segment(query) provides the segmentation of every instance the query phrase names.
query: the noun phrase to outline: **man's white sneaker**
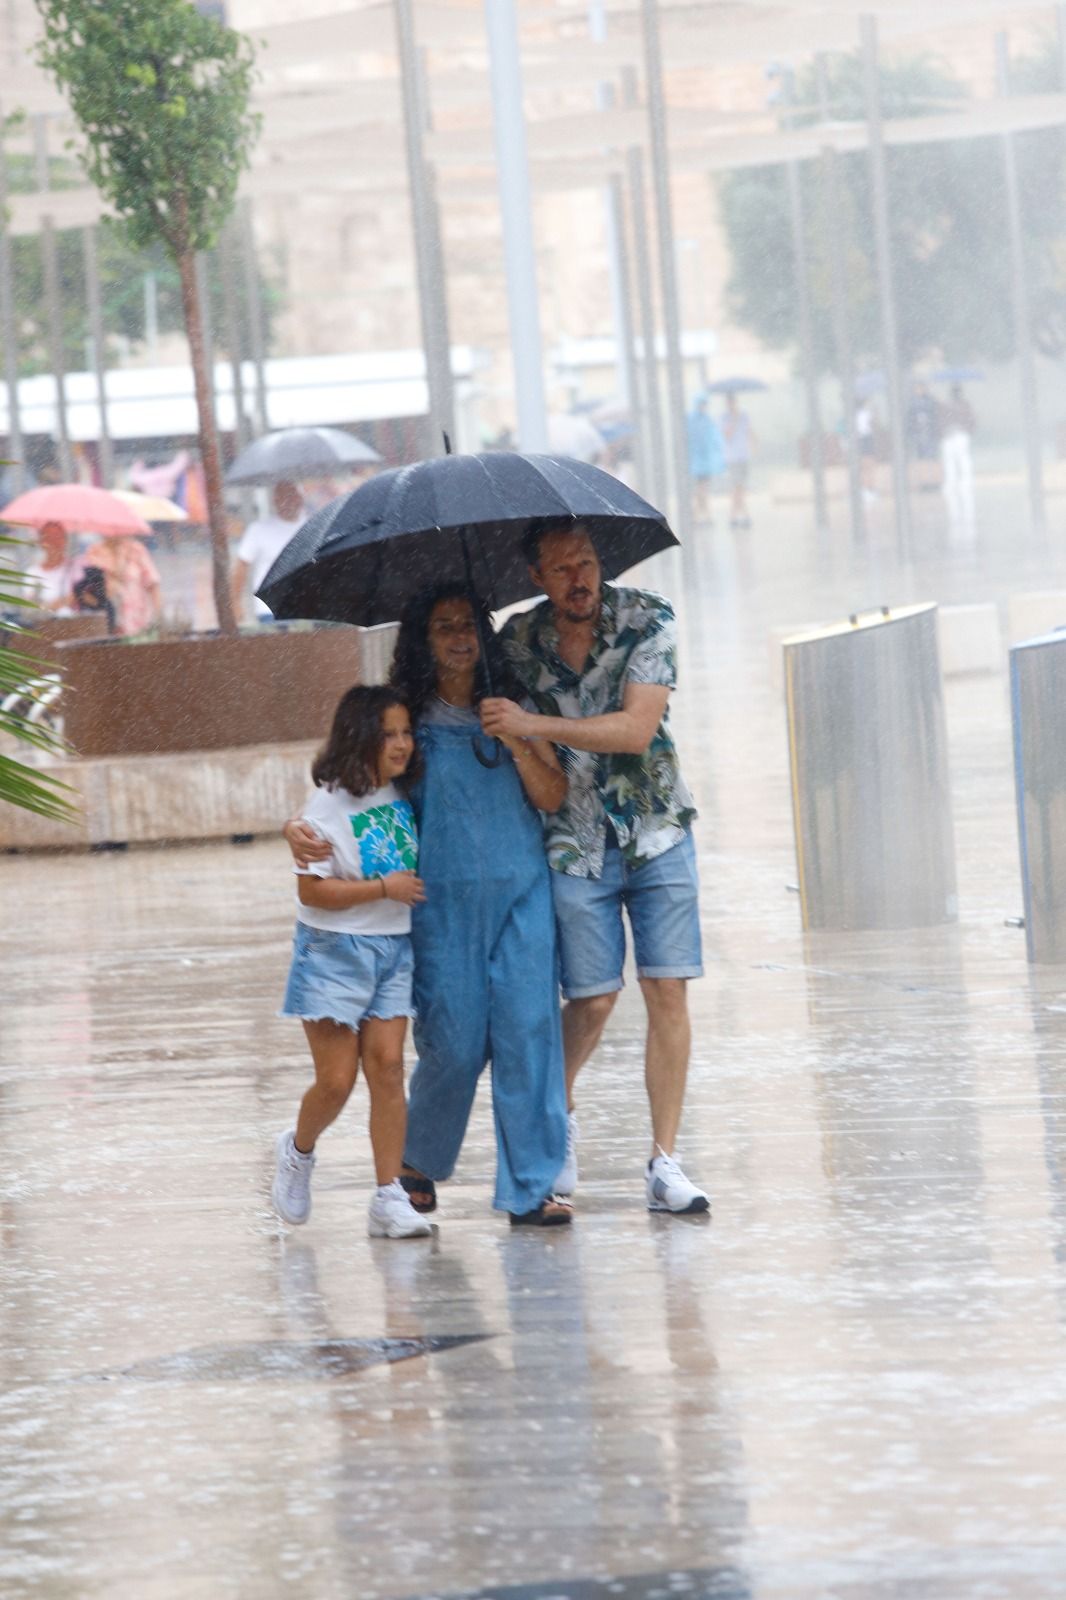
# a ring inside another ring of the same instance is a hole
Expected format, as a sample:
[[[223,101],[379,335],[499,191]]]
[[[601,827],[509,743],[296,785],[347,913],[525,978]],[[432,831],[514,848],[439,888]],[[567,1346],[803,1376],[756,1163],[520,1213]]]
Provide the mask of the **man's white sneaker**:
[[[647,1209],[654,1211],[666,1211],[676,1214],[695,1214],[710,1211],[710,1198],[688,1179],[675,1159],[671,1156],[661,1153],[648,1163],[646,1171]]]
[[[575,1112],[569,1111],[567,1121],[567,1134],[565,1159],[553,1186],[553,1193],[560,1196],[571,1196],[577,1187],[578,1175],[576,1148],[578,1137],[578,1126]]]
[[[368,1216],[368,1233],[372,1237],[403,1238],[432,1235],[432,1224],[414,1209],[398,1178],[386,1186],[378,1187],[371,1201]]]
[[[292,1130],[279,1134],[276,1143],[276,1171],[272,1189],[272,1200],[279,1214],[288,1224],[299,1225],[307,1222],[311,1209],[310,1181],[315,1161],[315,1154],[302,1154],[296,1150]]]

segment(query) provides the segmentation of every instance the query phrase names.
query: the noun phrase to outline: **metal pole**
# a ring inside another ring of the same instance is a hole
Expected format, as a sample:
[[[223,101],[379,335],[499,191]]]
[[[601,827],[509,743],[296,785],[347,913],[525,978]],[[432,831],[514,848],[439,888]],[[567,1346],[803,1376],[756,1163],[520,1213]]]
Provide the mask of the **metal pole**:
[[[900,559],[907,562],[911,554],[911,538],[904,417],[903,389],[899,357],[899,345],[888,214],[886,163],[880,90],[877,20],[868,14],[859,20],[863,53],[870,175],[881,319],[882,347],[887,389],[897,543]]]
[[[18,336],[14,301],[11,247],[7,224],[7,159],[4,144],[4,110],[0,104],[0,338],[3,342],[4,374],[8,405],[8,452],[13,461],[17,484],[21,488],[26,483],[27,477],[23,455],[23,445],[18,384]]]
[[[812,477],[816,528],[821,534],[829,527],[825,480],[822,423],[820,412],[814,346],[809,274],[806,246],[806,231],[801,184],[800,163],[790,160],[786,165],[795,267],[794,271],[797,303],[799,342],[806,399],[810,445],[810,465]]]
[[[106,347],[102,311],[98,261],[96,226],[90,225],[82,230],[87,306],[88,310],[99,421],[98,451],[101,477],[104,487],[111,487],[114,477],[114,460],[109,425],[106,377]]]
[[[241,335],[235,279],[236,267],[236,243],[232,222],[227,222],[220,239],[217,257],[221,276],[225,338],[231,374],[235,448],[238,452],[249,442],[249,432],[245,410]]]
[[[517,430],[520,447],[525,451],[544,452],[548,447],[541,337],[521,73],[515,0],[484,0],[489,50],[495,148],[505,258],[509,319],[514,368]]]
[[[1021,202],[1015,136],[1009,132],[1002,135],[1013,315],[1018,352],[1021,411],[1031,517],[1034,532],[1039,538],[1046,534],[1042,465],[1041,432],[1030,305],[1022,228]],[[997,92],[1004,97],[1010,93],[1008,36],[1000,31],[995,40]]]
[[[456,411],[456,394],[452,360],[447,289],[447,275],[440,204],[437,189],[436,170],[431,160],[424,157],[424,141],[422,168],[426,191],[426,216],[428,224],[428,249],[430,301],[434,324],[438,330],[442,347],[440,364],[442,380],[446,382],[447,412],[450,421],[449,438],[456,439],[461,426]],[[433,124],[428,51],[424,46],[419,50],[415,83],[423,136],[432,131]]]
[[[843,418],[852,538],[856,544],[865,537],[865,522],[858,445],[855,424],[855,362],[851,335],[850,298],[842,232],[843,194],[838,152],[828,143],[822,153],[821,228],[829,259],[832,315],[837,368],[842,394]],[[824,122],[828,117],[828,84],[824,57],[815,57],[820,119]]]
[[[610,177],[603,192],[603,204],[607,243],[611,316],[615,347],[616,387],[620,406],[631,409],[634,401],[633,376],[632,326],[628,264],[624,231],[623,197],[620,179],[616,173]]]
[[[609,179],[603,190],[603,204],[606,235],[611,318],[615,344],[616,390],[621,406],[632,408],[635,402],[630,358],[632,334],[627,283],[627,266],[621,258],[625,249],[624,226],[620,190],[613,179]],[[602,43],[607,37],[608,29],[606,8],[603,0],[590,0],[588,22],[590,39]],[[615,104],[614,86],[609,82],[600,82],[596,89],[596,103],[599,110],[608,110]]]
[[[668,494],[663,421],[660,402],[656,324],[650,259],[642,150],[634,145],[626,151],[627,182],[643,354],[643,381],[640,391],[640,415],[637,421],[637,430],[644,460],[642,487],[657,505],[664,505]],[[627,107],[636,105],[636,76],[632,66],[623,70],[623,101]]]
[[[635,453],[640,460],[639,442],[636,438],[636,408],[639,382],[632,312],[632,277],[625,229],[624,186],[620,175],[612,174],[608,188],[609,208],[612,218],[613,251],[619,288],[618,315],[616,338],[621,347],[621,360],[618,369],[625,382],[619,385],[620,402],[628,408],[634,431]]]
[[[263,311],[257,267],[250,202],[246,199],[239,204],[239,216],[248,322],[249,346],[255,374],[255,403],[257,432],[261,434],[269,430],[268,394],[265,371]]]
[[[56,421],[59,438],[60,469],[64,480],[71,481],[75,475],[69,434],[63,353],[59,275],[56,234],[51,216],[44,213],[41,218],[41,243],[49,351],[56,394]],[[47,144],[47,116],[39,115],[34,118],[34,140],[37,186],[42,195],[50,190]]]
[[[443,291],[444,268],[442,244],[422,140],[426,123],[414,29],[412,0],[394,0],[394,12],[401,79],[407,173],[427,387],[431,453],[443,453],[443,436],[455,437],[454,400],[446,301]]]
[[[659,33],[657,0],[641,0],[649,141],[658,235],[660,284],[666,352],[668,408],[676,508],[677,531],[683,540],[692,532],[692,500],[686,429],[686,410],[681,356],[680,323],[669,178],[666,112]]]

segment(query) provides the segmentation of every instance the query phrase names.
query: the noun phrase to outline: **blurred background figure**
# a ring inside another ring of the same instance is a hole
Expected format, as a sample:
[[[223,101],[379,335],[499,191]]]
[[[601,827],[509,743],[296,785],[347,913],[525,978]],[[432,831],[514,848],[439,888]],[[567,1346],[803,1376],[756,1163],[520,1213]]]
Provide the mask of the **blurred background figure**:
[[[860,394],[855,397],[854,428],[860,459],[860,476],[864,501],[868,503],[876,498],[877,484],[876,423],[872,403],[868,395]]]
[[[918,487],[924,489],[934,487],[936,467],[932,465],[939,460],[941,425],[941,408],[924,381],[916,381],[907,407],[906,420],[907,437],[911,458],[917,465],[915,476]]]
[[[687,419],[687,437],[690,473],[693,485],[693,510],[698,521],[710,521],[712,512],[711,497],[712,481],[723,473],[725,465],[722,436],[717,423],[709,411],[707,397],[701,394],[696,399]]]
[[[163,459],[149,459],[139,458],[130,465],[127,475],[130,488],[145,494],[171,500],[185,507],[186,477],[192,464],[190,453],[186,450],[181,450]]]
[[[44,524],[37,532],[36,537],[39,555],[27,570],[27,576],[33,583],[32,598],[40,610],[60,615],[72,613],[77,608],[74,586],[83,573],[84,564],[78,556],[72,555],[70,537],[65,527],[56,521]]]
[[[159,573],[147,549],[136,535],[103,535],[84,554],[84,573],[87,578],[92,568],[103,574],[106,603],[113,608],[113,631],[126,637],[143,632],[159,620],[161,612],[161,585]],[[86,588],[79,596],[79,605],[85,609],[101,609],[96,605],[84,605],[96,593]]]
[[[959,382],[951,386],[949,398],[942,408],[940,450],[943,474],[942,490],[953,529],[957,531],[972,531],[974,520],[974,484],[972,438],[976,430],[976,418]]]
[[[721,416],[720,426],[724,463],[728,473],[731,492],[730,527],[734,529],[751,529],[751,519],[747,509],[746,496],[751,461],[755,446],[755,437],[748,414],[740,406],[735,391],[727,393],[725,409]]]
[[[272,614],[263,602],[254,596],[263,579],[278,556],[306,520],[307,510],[299,488],[293,482],[281,481],[272,488],[273,514],[253,521],[247,527],[237,547],[232,580],[233,607],[238,623],[244,615],[246,590],[251,583],[255,620],[270,620]]]

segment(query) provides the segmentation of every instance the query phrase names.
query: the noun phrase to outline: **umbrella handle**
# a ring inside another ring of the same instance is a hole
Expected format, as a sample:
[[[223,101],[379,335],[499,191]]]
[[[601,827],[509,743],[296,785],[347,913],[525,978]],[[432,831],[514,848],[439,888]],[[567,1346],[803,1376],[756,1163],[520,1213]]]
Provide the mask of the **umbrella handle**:
[[[478,742],[486,737],[479,731],[472,734],[472,742],[473,752],[477,760],[483,767],[491,769],[496,767],[500,764],[503,754],[503,744],[497,737],[491,740],[492,750],[490,754],[486,754]]]
[[[490,696],[495,692],[492,675],[488,641],[485,635],[477,599],[477,592],[474,582],[466,528],[462,527],[459,532],[467,585],[470,592],[481,661],[483,668],[488,692]],[[503,745],[498,738],[491,739],[491,754],[486,754],[478,742],[485,737],[479,730],[472,735],[473,752],[478,762],[487,769],[498,767],[503,757]],[[446,433],[445,439],[450,451],[450,445]]]

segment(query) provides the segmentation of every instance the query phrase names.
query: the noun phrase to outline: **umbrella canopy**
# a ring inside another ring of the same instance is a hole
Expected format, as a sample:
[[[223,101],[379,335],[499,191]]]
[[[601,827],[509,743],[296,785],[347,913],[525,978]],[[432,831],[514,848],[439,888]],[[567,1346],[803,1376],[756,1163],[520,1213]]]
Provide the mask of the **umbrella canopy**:
[[[147,494],[138,491],[121,489],[111,491],[115,498],[120,500],[148,523],[171,522],[187,522],[189,518],[187,512],[176,502],[165,497]]]
[[[296,482],[317,477],[327,477],[336,472],[380,462],[381,456],[361,440],[339,429],[322,427],[284,429],[265,435],[240,452],[226,474],[226,482],[233,485],[271,485],[286,481]]]
[[[983,381],[985,377],[983,370],[973,366],[951,366],[938,369],[930,374],[931,381],[941,383],[961,383],[979,381]]]
[[[763,381],[755,378],[743,376],[731,376],[716,380],[707,384],[705,392],[709,394],[734,394],[765,391],[770,387]]]
[[[370,626],[396,620],[412,594],[429,583],[471,577],[480,595],[494,610],[536,594],[521,547],[522,536],[532,521],[543,518],[580,520],[593,538],[608,578],[677,542],[663,515],[613,476],[575,459],[501,452],[447,456],[384,472],[314,514],[284,548],[257,592],[277,617],[330,620]]]
[[[69,531],[81,531],[113,536],[150,534],[151,530],[146,521],[114,493],[93,486],[78,484],[38,486],[18,496],[5,507],[0,517],[4,521],[17,525],[40,528],[49,523],[57,523]]]

